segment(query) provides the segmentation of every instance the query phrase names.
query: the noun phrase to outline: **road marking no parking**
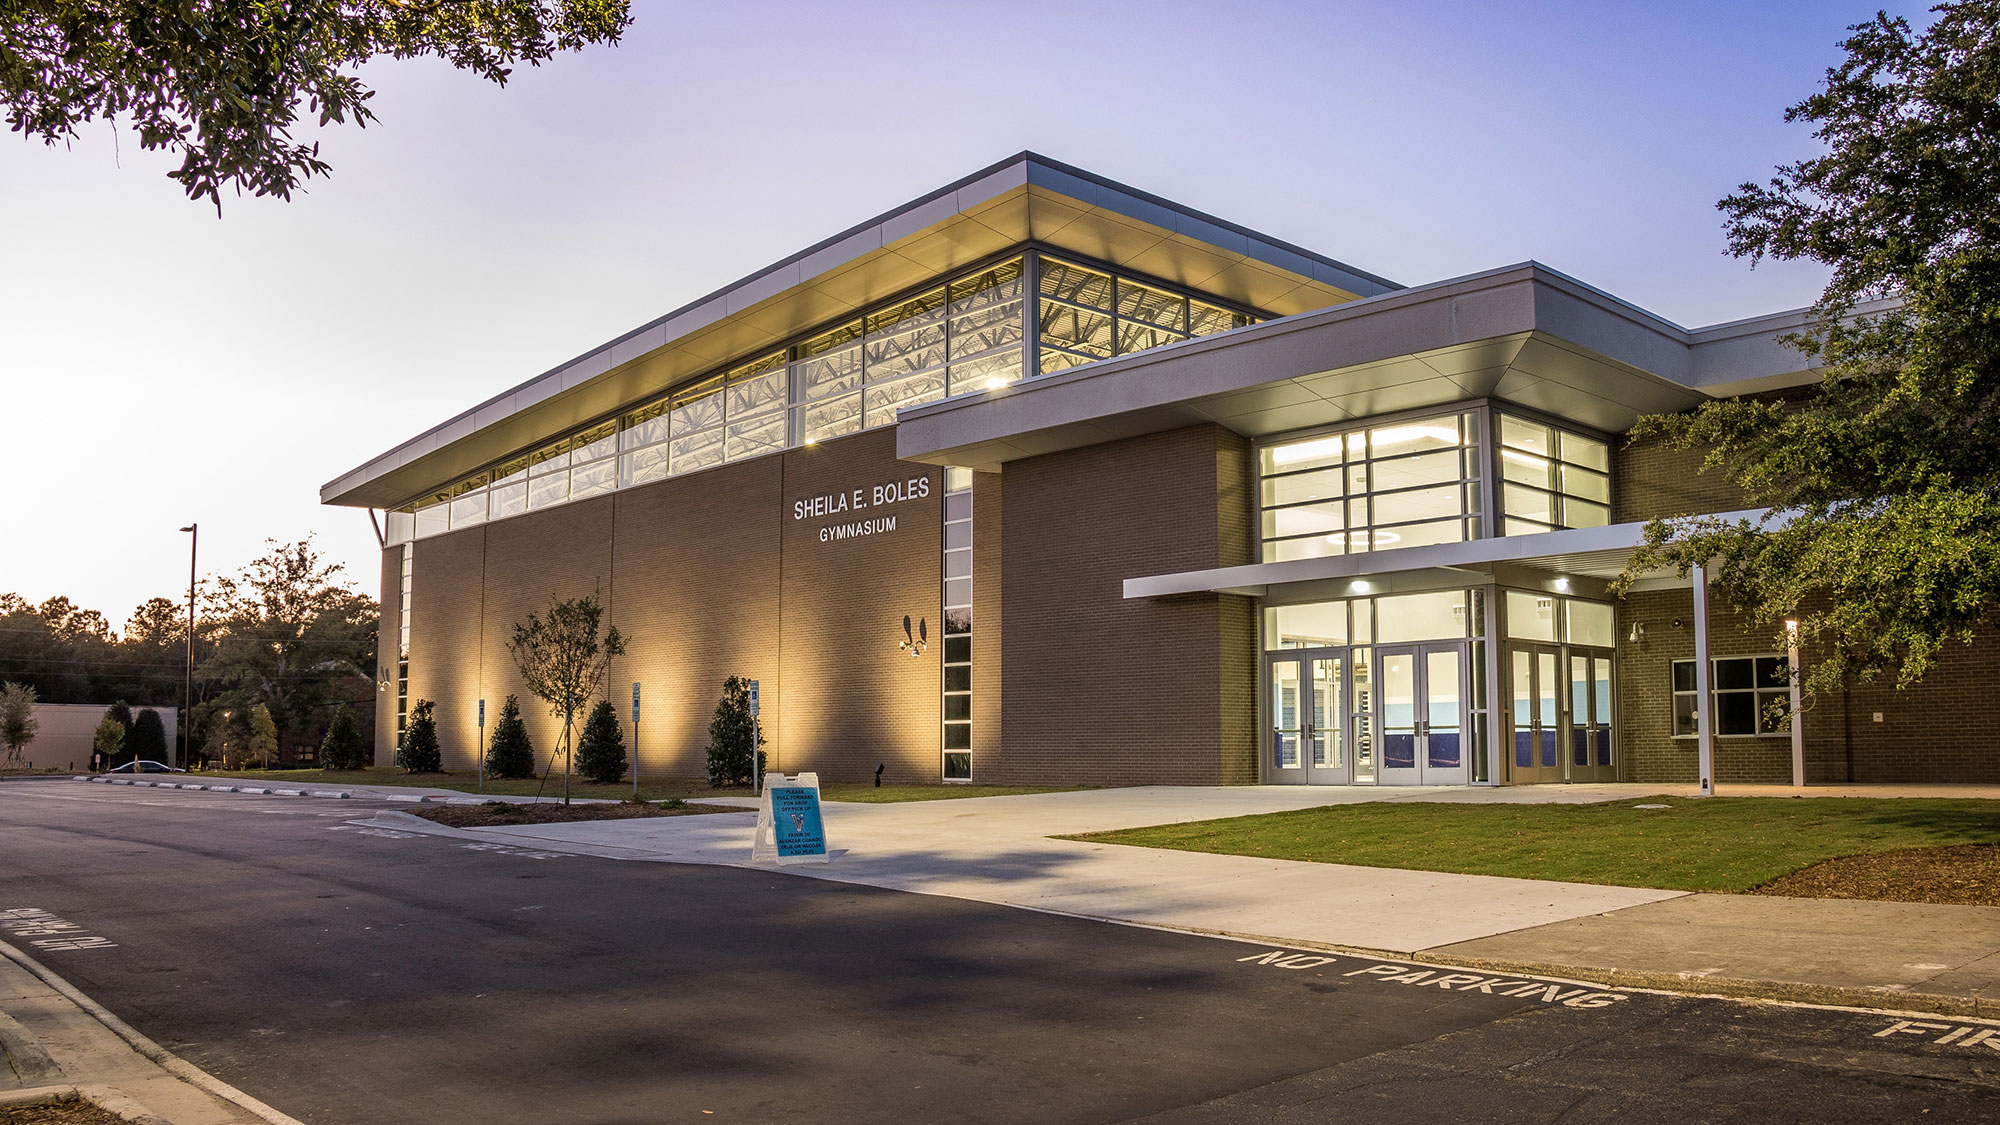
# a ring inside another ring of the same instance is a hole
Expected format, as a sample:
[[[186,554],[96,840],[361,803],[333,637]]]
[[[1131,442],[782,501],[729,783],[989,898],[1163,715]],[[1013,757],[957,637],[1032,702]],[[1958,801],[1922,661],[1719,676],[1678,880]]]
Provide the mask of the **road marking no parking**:
[[[18,908],[0,911],[0,931],[11,937],[23,938],[38,949],[52,951],[116,948],[116,944],[101,936],[89,934],[83,926],[63,919],[39,908]]]
[[[1421,988],[1434,987],[1444,991],[1477,992],[1487,995],[1537,1001],[1573,1008],[1601,1008],[1629,999],[1625,994],[1594,990],[1590,987],[1521,978],[1431,969],[1418,969],[1406,964],[1374,961],[1357,962],[1361,967],[1343,971],[1339,975]],[[1293,952],[1279,949],[1237,958],[1237,962],[1290,970],[1302,970],[1338,964],[1341,958],[1326,954]]]

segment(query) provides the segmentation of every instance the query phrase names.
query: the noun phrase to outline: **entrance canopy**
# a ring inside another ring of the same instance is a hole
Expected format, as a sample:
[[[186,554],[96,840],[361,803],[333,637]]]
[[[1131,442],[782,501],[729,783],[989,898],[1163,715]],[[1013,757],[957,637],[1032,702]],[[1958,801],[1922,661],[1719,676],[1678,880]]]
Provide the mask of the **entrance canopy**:
[[[1629,523],[1421,546],[1128,578],[1122,585],[1126,600],[1206,591],[1300,601],[1465,585],[1470,574],[1518,577],[1521,585],[1544,586],[1561,579],[1575,583],[1577,594],[1601,596],[1607,583],[1623,570],[1643,539],[1644,522]],[[1639,589],[1686,588],[1690,581],[1665,570],[1647,575],[1635,586]],[[1767,508],[1720,513],[1720,519],[1757,521],[1766,515]]]

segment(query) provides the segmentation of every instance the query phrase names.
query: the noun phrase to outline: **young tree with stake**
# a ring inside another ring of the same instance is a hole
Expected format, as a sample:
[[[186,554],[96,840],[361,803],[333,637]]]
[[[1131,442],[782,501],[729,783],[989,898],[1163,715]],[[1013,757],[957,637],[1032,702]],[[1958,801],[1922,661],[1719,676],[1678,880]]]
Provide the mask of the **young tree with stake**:
[[[517,623],[508,646],[530,692],[548,704],[551,715],[562,719],[563,729],[558,753],[564,758],[564,804],[569,804],[576,719],[599,690],[612,659],[623,654],[629,641],[614,625],[601,634],[605,609],[595,594],[564,601],[553,597],[545,615],[530,615],[525,622]]]

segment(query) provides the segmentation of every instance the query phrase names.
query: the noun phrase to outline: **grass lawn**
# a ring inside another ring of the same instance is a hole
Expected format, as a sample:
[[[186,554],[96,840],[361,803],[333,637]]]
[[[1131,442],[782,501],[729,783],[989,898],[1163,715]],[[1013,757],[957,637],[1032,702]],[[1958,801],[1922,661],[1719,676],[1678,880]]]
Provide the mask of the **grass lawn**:
[[[507,796],[534,796],[538,790],[545,796],[562,795],[562,777],[550,777],[545,787],[538,779],[518,780],[487,779],[483,788],[473,771],[451,771],[435,774],[409,774],[395,767],[373,767],[354,771],[303,770],[270,770],[208,771],[194,776],[248,779],[285,787],[359,785],[418,787]],[[880,803],[992,796],[1064,791],[1057,789],[991,786],[909,786],[829,785],[821,787],[824,800]],[[672,798],[723,797],[753,798],[748,787],[712,789],[700,778],[640,778],[639,793],[641,800],[656,801]],[[571,797],[629,800],[634,791],[630,780],[603,786],[573,776],[571,783]]]
[[[1386,802],[1320,808],[1091,834],[1071,839],[1258,857],[1695,891],[1745,892],[1781,875],[1836,857],[1919,847],[2000,842],[2000,801],[1957,799],[1737,798],[1694,799],[1654,797],[1591,805],[1504,805]],[[1635,808],[1644,804],[1669,805],[1664,810]]]

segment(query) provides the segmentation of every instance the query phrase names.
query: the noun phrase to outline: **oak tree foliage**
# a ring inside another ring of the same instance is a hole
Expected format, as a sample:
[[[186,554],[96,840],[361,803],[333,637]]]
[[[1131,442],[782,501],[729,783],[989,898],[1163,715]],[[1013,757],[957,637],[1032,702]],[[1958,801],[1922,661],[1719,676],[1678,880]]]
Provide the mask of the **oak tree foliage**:
[[[2000,1],[1967,0],[1940,5],[1925,31],[1885,14],[1853,27],[1823,89],[1787,110],[1786,121],[1811,124],[1824,150],[1720,201],[1731,252],[1740,258],[1815,261],[1833,269],[1807,330],[1790,340],[1823,367],[1825,378],[1809,395],[1715,401],[1687,414],[1642,419],[1633,438],[1706,451],[1705,468],[1725,471],[1768,516],[1756,522],[1684,517],[1653,520],[1625,578],[1659,567],[1709,566],[1719,592],[1778,635],[1784,618],[1796,618],[1814,657],[1803,683],[1818,693],[1889,672],[1904,687],[1930,671],[1946,644],[1969,642],[1977,628],[2000,621]]]
[[[10,130],[52,144],[69,142],[89,122],[111,118],[129,125],[143,148],[176,154],[181,165],[169,174],[192,199],[208,199],[220,208],[222,190],[285,198],[311,176],[329,174],[316,142],[295,137],[293,130],[350,123],[363,127],[377,118],[358,70],[371,60],[434,57],[503,86],[519,64],[534,65],[593,43],[615,43],[631,20],[627,0],[146,0],[8,0],[0,5],[0,98]]]

